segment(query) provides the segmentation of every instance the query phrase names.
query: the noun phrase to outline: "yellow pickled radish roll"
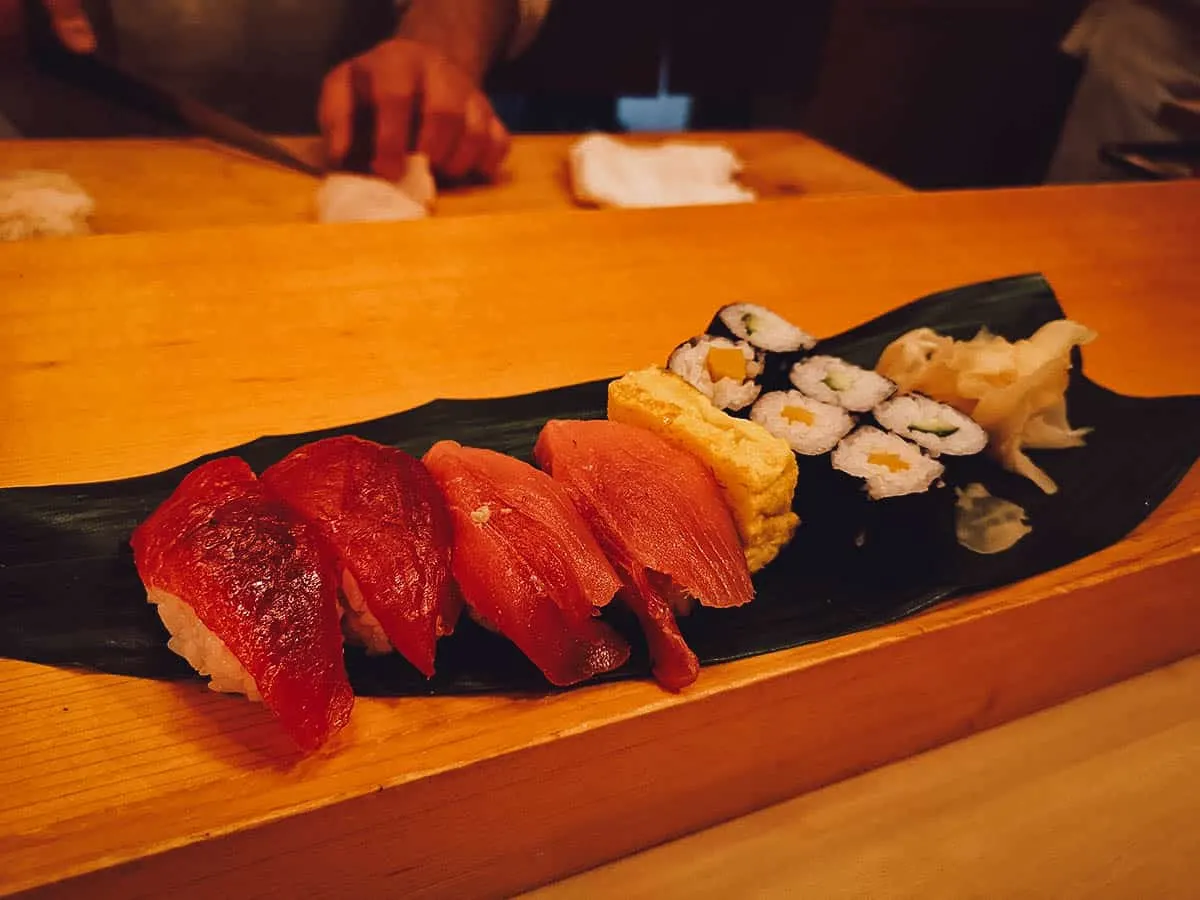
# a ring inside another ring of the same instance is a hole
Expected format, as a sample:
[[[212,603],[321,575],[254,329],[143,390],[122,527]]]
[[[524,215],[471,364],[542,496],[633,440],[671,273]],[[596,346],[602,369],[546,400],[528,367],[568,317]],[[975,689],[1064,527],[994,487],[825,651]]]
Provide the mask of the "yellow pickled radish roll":
[[[854,426],[854,420],[844,409],[812,399],[797,391],[766,393],[756,402],[750,413],[751,420],[761,425],[773,435],[786,441],[793,452],[806,456],[817,456],[830,452]]]
[[[926,492],[944,473],[944,465],[923,453],[920,447],[896,435],[871,426],[862,426],[843,439],[833,451],[831,461],[833,468],[846,474],[864,480],[868,494],[873,500]]]
[[[763,357],[746,342],[730,340],[722,337],[701,336],[692,339],[676,348],[669,357],[667,368],[697,389],[719,409],[737,411],[751,405],[759,396],[762,387],[755,381],[763,371]]]

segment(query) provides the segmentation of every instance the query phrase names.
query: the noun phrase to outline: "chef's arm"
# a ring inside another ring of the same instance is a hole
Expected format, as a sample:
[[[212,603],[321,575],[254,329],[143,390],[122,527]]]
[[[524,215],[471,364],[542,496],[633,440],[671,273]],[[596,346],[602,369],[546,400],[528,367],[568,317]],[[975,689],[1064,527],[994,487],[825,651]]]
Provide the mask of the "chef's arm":
[[[400,38],[417,41],[436,49],[457,65],[477,84],[481,82],[491,66],[503,58],[516,56],[532,42],[550,5],[550,0],[399,0],[401,20],[397,34]]]
[[[509,149],[509,134],[480,87],[489,68],[503,57],[516,55],[533,39],[550,0],[405,0],[397,34],[363,54],[337,66],[326,76],[317,111],[330,165],[341,165],[352,143],[354,110],[363,105],[374,109],[374,150],[370,166],[375,173],[391,181],[403,176],[411,150],[424,154],[440,174],[455,178],[476,174],[492,177]]]

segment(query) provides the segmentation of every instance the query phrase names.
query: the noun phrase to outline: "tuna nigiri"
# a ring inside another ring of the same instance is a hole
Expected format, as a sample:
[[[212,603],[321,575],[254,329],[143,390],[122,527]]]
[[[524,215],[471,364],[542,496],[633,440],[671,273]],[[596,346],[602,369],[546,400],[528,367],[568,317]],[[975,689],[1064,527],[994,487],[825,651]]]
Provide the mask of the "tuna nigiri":
[[[365,644],[369,652],[386,653],[395,648],[427,677],[433,676],[436,638],[451,632],[459,609],[452,599],[450,572],[451,525],[446,505],[435,482],[420,461],[399,450],[350,436],[325,439],[299,448],[262,473],[264,486],[312,524],[337,562],[346,609],[342,624],[347,633]]]
[[[213,690],[242,693],[265,703],[298,746],[308,752],[317,748],[348,721],[354,701],[342,654],[334,567],[313,530],[286,506],[270,497],[245,461],[230,456],[209,462],[190,473],[167,500],[135,530],[131,540],[137,570],[171,637],[169,646],[202,674],[210,675]]]
[[[455,531],[451,568],[465,601],[477,617],[513,642],[557,686],[574,684],[623,665],[631,652],[625,640],[596,617],[598,609],[608,604],[622,584],[562,487],[541,471],[521,461],[490,450],[463,447],[449,440],[433,445],[423,461],[447,498]]]
[[[534,450],[537,463],[564,486],[625,583],[621,596],[638,618],[647,638],[657,680],[665,687],[676,691],[696,680],[699,663],[679,631],[672,610],[687,611],[693,599],[712,607],[738,606],[753,599],[753,587],[734,521],[711,472],[698,460],[643,428],[605,420],[589,421],[549,421],[543,429]]]

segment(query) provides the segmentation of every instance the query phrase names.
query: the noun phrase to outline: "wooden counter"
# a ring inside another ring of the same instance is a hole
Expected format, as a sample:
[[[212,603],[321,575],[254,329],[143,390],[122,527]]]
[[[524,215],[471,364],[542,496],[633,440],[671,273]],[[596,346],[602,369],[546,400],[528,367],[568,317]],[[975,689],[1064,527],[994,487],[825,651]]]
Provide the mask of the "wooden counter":
[[[959,900],[966,897],[1052,897],[1058,900],[1137,897],[1189,897],[1200,880],[1200,832],[1195,823],[1200,801],[1200,659],[1192,658],[1031,716],[560,882],[528,895],[527,900],[559,900],[619,896],[626,900],[766,896]]]
[[[623,683],[529,701],[506,697],[361,699],[348,729],[320,756],[296,761],[262,708],[188,684],[174,685],[0,662],[0,893],[46,885],[45,896],[474,896],[512,893],[611,860],[1200,652],[1200,478],[1194,472],[1137,533],[1108,550],[1059,570],[870,632],[708,669],[690,691],[670,697],[648,683]],[[777,201],[734,208],[495,215],[387,225],[246,227],[0,246],[0,485],[117,477],[159,469],[258,435],[362,420],[443,396],[496,396],[609,375],[652,361],[733,297],[763,302],[828,335],[929,291],[1016,272],[1045,271],[1068,310],[1102,335],[1086,352],[1088,374],[1114,389],[1136,394],[1200,392],[1200,263],[1194,251],[1198,183]]]
[[[0,141],[0,173],[25,168],[47,168],[69,172],[98,202],[93,226],[101,234],[312,221],[316,180],[203,140],[113,140],[109,141]],[[673,135],[672,139],[725,143],[740,154],[747,167],[743,181],[767,198],[800,194],[816,196],[907,192],[902,184],[796,132],[744,132]],[[566,153],[574,135],[517,136],[497,185],[446,189],[439,197],[436,216],[447,217],[488,213],[565,210],[573,208],[566,175]],[[314,139],[298,138],[283,141],[304,157],[319,161],[319,146]],[[630,141],[656,141],[668,136],[629,136]]]

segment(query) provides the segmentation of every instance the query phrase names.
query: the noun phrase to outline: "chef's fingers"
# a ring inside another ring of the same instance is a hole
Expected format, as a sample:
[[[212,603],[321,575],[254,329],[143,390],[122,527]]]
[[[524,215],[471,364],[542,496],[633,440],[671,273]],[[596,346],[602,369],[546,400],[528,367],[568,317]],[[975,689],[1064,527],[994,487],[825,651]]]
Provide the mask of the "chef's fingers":
[[[456,145],[452,148],[443,167],[444,173],[453,178],[461,178],[478,170],[482,158],[488,147],[489,124],[493,117],[490,107],[482,96],[475,94],[468,99],[463,116],[463,127]]]
[[[444,171],[464,131],[466,109],[472,90],[469,82],[447,64],[433,60],[424,70],[420,131],[417,142],[417,150],[428,157],[432,166],[439,171]]]
[[[347,62],[339,65],[329,72],[323,82],[318,105],[318,122],[324,138],[326,158],[330,166],[340,165],[349,151],[353,135],[355,103],[352,65]]]
[[[402,54],[387,52],[369,55],[371,64],[361,66],[368,73],[370,98],[374,108],[375,146],[372,168],[377,175],[391,181],[399,180],[404,175],[410,150],[413,108],[418,86],[418,73],[410,58]]]
[[[78,53],[91,53],[96,49],[97,41],[89,20],[82,7],[81,0],[41,0],[51,20],[53,27],[61,42],[69,49]]]
[[[494,179],[498,172],[500,165],[508,153],[511,141],[510,135],[501,121],[493,115],[489,123],[487,144],[478,166],[479,173],[490,179]]]

